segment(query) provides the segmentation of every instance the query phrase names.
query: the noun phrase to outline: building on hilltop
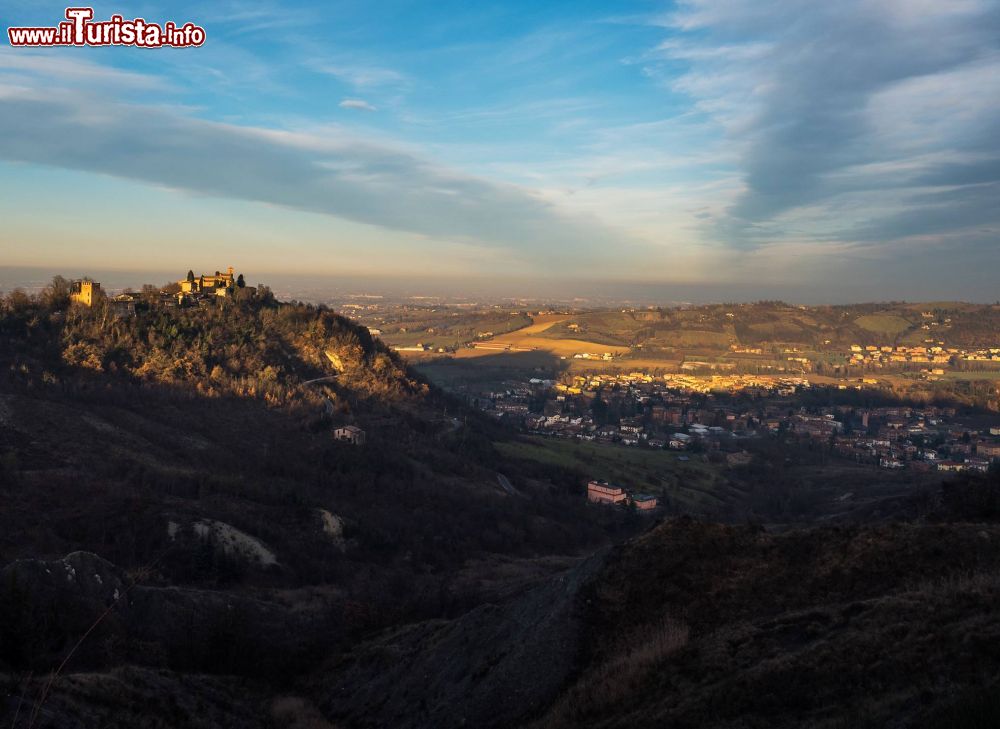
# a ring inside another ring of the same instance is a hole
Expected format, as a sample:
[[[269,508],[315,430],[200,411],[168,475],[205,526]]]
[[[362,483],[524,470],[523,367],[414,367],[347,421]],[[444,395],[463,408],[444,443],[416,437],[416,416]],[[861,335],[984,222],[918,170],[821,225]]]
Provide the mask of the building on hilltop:
[[[178,282],[181,292],[187,294],[195,293],[214,294],[220,296],[230,296],[237,285],[233,267],[229,266],[226,273],[216,271],[214,275],[208,275],[194,276],[193,272],[189,272],[188,276]]]
[[[208,306],[213,299],[231,299],[236,296],[237,291],[241,292],[243,298],[254,298],[257,293],[257,288],[246,285],[242,274],[236,275],[233,267],[229,266],[225,273],[217,271],[213,274],[203,274],[196,277],[193,271],[189,271],[187,276],[177,282],[178,289],[176,296],[176,306]]]
[[[141,295],[129,292],[125,292],[116,296],[109,300],[109,306],[112,313],[116,316],[124,318],[133,317],[136,315],[136,306],[141,300]]]
[[[71,302],[81,304],[90,307],[100,299],[103,294],[100,283],[90,280],[82,279],[71,282],[70,296]]]

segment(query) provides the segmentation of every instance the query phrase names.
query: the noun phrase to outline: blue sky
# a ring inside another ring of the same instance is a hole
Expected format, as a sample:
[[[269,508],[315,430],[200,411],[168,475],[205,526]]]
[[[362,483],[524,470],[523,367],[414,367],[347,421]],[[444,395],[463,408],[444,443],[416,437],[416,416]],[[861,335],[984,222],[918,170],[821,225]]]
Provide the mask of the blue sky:
[[[1000,250],[1000,0],[846,0],[830,5],[807,0],[692,0],[688,2],[346,2],[298,3],[235,0],[209,3],[99,3],[94,14],[195,22],[207,29],[207,44],[195,49],[75,48],[39,50],[0,48],[0,264],[138,269],[239,268],[280,273],[600,278],[724,287],[731,282],[759,281],[762,297],[793,282],[826,298],[1000,298],[995,276]],[[8,0],[0,11],[1,25],[48,25],[61,20],[65,4]]]

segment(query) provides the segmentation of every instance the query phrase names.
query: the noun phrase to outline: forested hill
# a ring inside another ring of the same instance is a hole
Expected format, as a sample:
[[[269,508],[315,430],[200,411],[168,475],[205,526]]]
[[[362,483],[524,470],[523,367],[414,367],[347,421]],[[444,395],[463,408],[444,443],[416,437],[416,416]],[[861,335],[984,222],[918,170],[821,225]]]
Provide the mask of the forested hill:
[[[229,396],[259,398],[276,405],[288,405],[299,399],[316,402],[316,389],[303,389],[303,382],[336,375],[338,389],[360,396],[396,401],[427,393],[427,387],[417,382],[395,353],[371,338],[366,329],[326,309],[300,304],[280,304],[267,294],[241,301],[220,301],[208,307],[166,308],[155,303],[137,305],[134,315],[118,316],[106,300],[92,307],[74,306],[50,288],[35,298],[16,293],[4,299],[0,333],[24,378],[36,377],[50,383],[64,380],[84,382],[87,375],[102,375],[118,384],[133,382],[190,390],[207,397]]]
[[[0,677],[50,673],[97,617],[114,603],[114,612],[74,655],[69,670],[92,672],[97,705],[104,699],[104,671],[123,665],[178,671],[165,680],[172,685],[190,671],[284,682],[362,634],[412,618],[450,616],[555,570],[607,540],[623,519],[591,511],[564,483],[539,478],[494,451],[494,425],[426,384],[362,327],[323,308],[277,302],[267,295],[191,308],[138,307],[134,315],[118,316],[111,307],[70,305],[56,285],[36,297],[17,293],[0,298],[0,574]],[[364,445],[336,442],[332,431],[349,423],[365,431]],[[237,695],[224,711],[237,713],[261,698],[259,693]],[[507,493],[497,482],[501,469],[518,493]],[[136,725],[143,725],[146,708],[138,698]]]
[[[344,517],[346,528],[360,529],[371,544],[408,558],[453,563],[484,552],[523,553],[578,547],[601,531],[589,525],[578,497],[542,484],[537,499],[510,499],[497,484],[497,472],[508,465],[492,447],[493,423],[466,411],[410,371],[402,360],[361,326],[322,307],[275,301],[266,290],[253,298],[213,302],[209,307],[167,308],[150,303],[129,316],[117,316],[106,301],[92,307],[70,305],[58,281],[34,298],[16,292],[0,300],[0,358],[4,369],[5,471],[12,480],[51,477],[106,483],[104,475],[124,485],[150,484],[149,505],[171,493],[221,489],[260,499],[310,505]],[[354,448],[333,441],[332,430],[349,423],[365,430],[367,445]],[[424,513],[418,523],[401,528],[416,501]],[[350,519],[352,508],[367,512],[364,518]]]

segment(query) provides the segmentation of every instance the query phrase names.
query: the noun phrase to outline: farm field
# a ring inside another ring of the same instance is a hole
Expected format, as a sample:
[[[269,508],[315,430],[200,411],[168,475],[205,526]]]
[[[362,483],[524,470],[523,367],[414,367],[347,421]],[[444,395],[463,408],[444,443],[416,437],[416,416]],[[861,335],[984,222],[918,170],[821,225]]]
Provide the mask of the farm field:
[[[1000,380],[1000,370],[988,371],[964,371],[948,370],[941,378],[947,380],[964,381]]]
[[[520,349],[535,349],[542,350],[558,356],[570,357],[578,353],[602,354],[608,352],[618,355],[631,351],[627,347],[603,344],[589,341],[572,339],[556,339],[544,337],[536,337],[512,334],[492,339],[489,343],[494,344],[508,345]],[[464,349],[455,354],[459,357],[476,357],[495,353],[502,350],[479,348],[481,349]]]
[[[761,356],[775,355],[783,361],[787,352],[802,352],[813,360],[841,366],[851,346],[929,345],[940,342],[942,346],[971,348],[997,346],[993,333],[1000,310],[996,307],[973,307],[955,304],[946,308],[918,305],[916,313],[911,305],[859,305],[851,307],[798,307],[765,303],[754,305],[638,310],[588,310],[558,313],[534,314],[520,310],[493,310],[457,315],[433,309],[416,320],[417,312],[408,310],[383,326],[385,340],[392,345],[421,343],[458,350],[456,358],[477,358],[503,351],[544,351],[562,359],[581,353],[632,355],[659,365],[659,361],[728,356],[732,347],[750,347],[762,350]],[[409,331],[403,333],[397,328],[404,318]]]
[[[559,314],[542,314],[532,317],[532,324],[510,333],[510,335],[518,334],[525,335],[537,335],[549,329],[555,325],[570,318],[569,315]]]
[[[570,318],[569,315],[552,314],[533,317],[533,322],[529,326],[491,338],[487,343],[492,346],[508,346],[514,348],[543,350],[557,356],[571,357],[577,353],[593,353],[602,354],[606,352],[621,354],[629,351],[629,347],[606,344],[578,339],[549,337],[544,335],[550,328]],[[499,349],[461,349],[456,354],[457,358],[479,357],[498,354]]]

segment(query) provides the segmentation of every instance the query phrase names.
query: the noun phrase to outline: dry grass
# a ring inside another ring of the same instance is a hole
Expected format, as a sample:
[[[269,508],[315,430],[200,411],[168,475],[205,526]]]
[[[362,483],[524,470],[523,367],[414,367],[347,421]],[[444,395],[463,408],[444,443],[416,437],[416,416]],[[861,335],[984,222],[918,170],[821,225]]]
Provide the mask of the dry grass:
[[[312,703],[300,697],[292,696],[282,696],[274,699],[271,705],[271,716],[277,725],[291,729],[337,729],[334,725],[327,721]]]
[[[655,667],[688,644],[690,631],[687,625],[668,618],[658,624],[646,626],[633,632],[621,641],[619,648],[612,656],[587,672],[566,692],[543,719],[538,722],[535,729],[560,729],[578,726],[582,719],[601,714],[638,695],[642,684]]]
[[[630,351],[628,347],[574,339],[560,339],[548,337],[525,335],[519,330],[517,333],[499,336],[492,339],[490,343],[496,345],[507,345],[523,349],[533,349],[546,352],[552,355],[570,357],[577,353],[604,354],[602,353],[623,354]],[[461,358],[495,355],[504,350],[486,349],[460,349],[455,356]]]
[[[968,596],[980,599],[995,598],[1000,592],[1000,573],[980,571],[969,574],[959,575],[948,575],[931,579],[915,580],[903,585],[897,594],[919,593],[941,598],[952,598],[956,596]]]
[[[528,335],[534,335],[546,331],[557,324],[567,320],[572,317],[559,314],[538,315],[532,318],[532,324],[515,331],[521,334]]]

